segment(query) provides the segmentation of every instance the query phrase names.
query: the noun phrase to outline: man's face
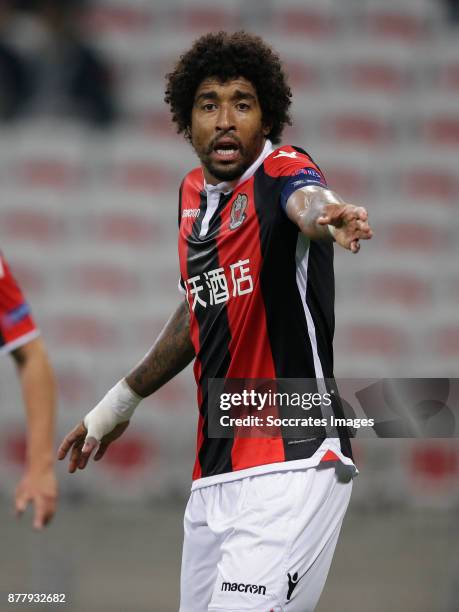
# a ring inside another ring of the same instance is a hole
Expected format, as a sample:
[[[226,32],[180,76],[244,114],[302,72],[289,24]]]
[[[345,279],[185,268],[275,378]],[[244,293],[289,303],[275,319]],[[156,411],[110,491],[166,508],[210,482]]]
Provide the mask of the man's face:
[[[191,142],[204,168],[204,173],[207,183],[216,184],[221,181],[232,181],[240,177],[259,155],[263,149],[265,137],[271,130],[262,123],[262,113],[255,88],[246,78],[239,77],[224,83],[215,78],[208,78],[201,82],[196,92],[192,111],[191,126]]]

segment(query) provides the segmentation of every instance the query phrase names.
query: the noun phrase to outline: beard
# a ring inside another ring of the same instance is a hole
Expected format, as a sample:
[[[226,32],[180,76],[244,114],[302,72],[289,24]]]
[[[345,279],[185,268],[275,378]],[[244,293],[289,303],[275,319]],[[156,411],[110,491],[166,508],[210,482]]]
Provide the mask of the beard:
[[[208,172],[218,180],[228,182],[235,180],[241,177],[250,165],[245,159],[236,164],[229,164],[227,168],[223,165],[217,165],[207,158],[206,160],[201,160]]]
[[[218,181],[231,182],[240,178],[253,163],[262,149],[263,143],[263,138],[257,132],[252,139],[243,145],[239,137],[232,133],[232,129],[217,135],[204,147],[195,146],[192,141],[193,147],[206,171]],[[213,155],[219,143],[226,140],[227,145],[229,140],[236,146],[239,152],[238,158],[232,161],[222,159],[217,161]]]
[[[208,172],[219,181],[231,182],[241,177],[250,165],[252,162],[247,160],[247,151],[238,138],[233,138],[238,147],[240,156],[240,160],[236,162],[223,162],[217,163],[213,161],[211,156],[214,150],[215,142],[210,143],[204,154],[200,156],[200,160]],[[217,137],[220,139],[225,136],[224,134]]]

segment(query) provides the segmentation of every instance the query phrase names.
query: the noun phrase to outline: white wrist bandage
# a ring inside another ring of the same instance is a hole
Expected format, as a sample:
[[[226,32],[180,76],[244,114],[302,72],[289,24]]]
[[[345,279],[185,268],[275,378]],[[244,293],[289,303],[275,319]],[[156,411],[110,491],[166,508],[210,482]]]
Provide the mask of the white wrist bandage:
[[[84,424],[88,431],[87,437],[94,437],[99,443],[102,438],[113,430],[120,423],[130,420],[137,406],[143,398],[137,394],[132,390],[123,378],[114,387],[109,390],[103,398],[84,418]]]

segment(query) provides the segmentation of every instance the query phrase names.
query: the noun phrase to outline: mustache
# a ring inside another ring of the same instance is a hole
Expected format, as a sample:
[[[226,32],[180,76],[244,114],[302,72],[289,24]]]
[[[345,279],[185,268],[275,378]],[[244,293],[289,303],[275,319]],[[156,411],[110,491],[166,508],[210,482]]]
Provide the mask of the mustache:
[[[221,140],[227,137],[231,139],[238,147],[241,152],[242,153],[244,149],[240,141],[236,136],[232,135],[230,131],[227,131],[226,133],[220,134],[213,139],[209,145],[206,152],[207,154],[211,154],[215,147],[215,144]]]

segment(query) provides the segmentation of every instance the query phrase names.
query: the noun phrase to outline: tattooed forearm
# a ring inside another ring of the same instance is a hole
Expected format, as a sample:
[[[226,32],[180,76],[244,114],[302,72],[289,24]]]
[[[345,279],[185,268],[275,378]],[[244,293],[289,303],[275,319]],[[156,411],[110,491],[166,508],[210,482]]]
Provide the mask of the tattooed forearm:
[[[311,239],[319,240],[322,239],[331,240],[331,235],[326,225],[322,226],[317,224],[317,220],[324,212],[325,206],[330,205],[343,204],[343,200],[336,193],[318,186],[308,186],[294,192],[290,197],[287,203],[286,211],[289,218],[299,227],[300,231]]]
[[[188,305],[185,300],[168,321],[151,349],[138,365],[126,377],[127,383],[136,393],[143,397],[147,397],[162,386],[187,366],[195,356],[194,348],[191,342],[189,330],[189,312]]]

